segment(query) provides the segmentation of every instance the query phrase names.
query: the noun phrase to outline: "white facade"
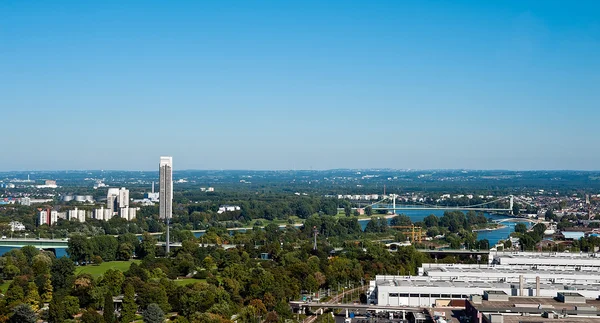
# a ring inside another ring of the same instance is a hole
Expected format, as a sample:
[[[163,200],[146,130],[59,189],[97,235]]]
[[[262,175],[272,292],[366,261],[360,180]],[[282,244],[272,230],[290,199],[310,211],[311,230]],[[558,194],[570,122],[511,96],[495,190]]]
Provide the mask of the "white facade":
[[[24,225],[20,222],[16,221],[12,221],[10,222],[11,230],[12,232],[19,231],[24,231],[26,229]]]
[[[119,208],[125,208],[129,207],[129,190],[128,190],[125,188],[121,188],[119,191],[118,200],[118,204]]]
[[[600,254],[578,253],[555,253],[551,254],[529,253],[519,253],[517,254],[503,254],[493,257],[492,263],[498,265],[529,267],[542,269],[545,268],[574,268],[578,267],[582,268],[600,268]]]
[[[105,221],[112,219],[114,212],[110,209],[105,209],[102,207],[99,209],[95,209],[94,212],[94,218],[98,220]]]
[[[74,220],[81,222],[85,222],[86,218],[86,211],[84,210],[79,210],[76,208],[73,210],[69,210],[68,213],[67,219],[71,221]]]
[[[369,301],[378,305],[428,307],[435,306],[437,300],[467,299],[471,295],[483,295],[484,291],[492,290],[505,292],[508,296],[527,296],[554,297],[559,292],[576,292],[589,299],[596,299],[600,294],[600,285],[571,285],[540,283],[540,294],[536,296],[537,290],[535,284],[525,283],[522,288],[523,294],[521,294],[521,286],[517,283],[474,281],[458,280],[454,281],[444,280],[434,280],[427,277],[419,276],[408,277],[404,276],[378,276],[371,283],[369,294]]]
[[[152,193],[147,193],[145,194],[145,198],[152,202],[158,202],[159,200],[159,194],[161,193],[150,192]]]
[[[172,218],[172,204],[173,192],[172,169],[173,166],[172,161],[172,157],[162,156],[160,157],[159,170],[160,181],[159,183],[160,187],[159,192],[159,217],[162,219]]]
[[[39,225],[51,225],[55,224],[58,220],[58,212],[54,210],[42,210],[39,212],[38,221]]]
[[[31,204],[31,199],[28,197],[24,197],[20,199],[20,204],[26,206],[30,206]]]
[[[489,265],[445,264],[423,264],[417,276],[376,276],[375,280],[370,282],[369,302],[384,306],[435,306],[437,300],[465,299],[472,295],[483,295],[483,291],[502,291],[511,296],[555,297],[558,292],[576,292],[589,299],[597,299],[600,295],[600,258],[593,254],[558,254],[523,253],[511,255],[502,255],[494,258],[494,263]]]
[[[126,219],[127,221],[131,221],[135,219],[136,217],[137,208],[125,207],[127,208],[121,208],[119,214],[120,212],[120,217]]]
[[[226,212],[230,212],[242,210],[240,206],[224,205],[222,206],[220,206],[217,212],[219,214]]]

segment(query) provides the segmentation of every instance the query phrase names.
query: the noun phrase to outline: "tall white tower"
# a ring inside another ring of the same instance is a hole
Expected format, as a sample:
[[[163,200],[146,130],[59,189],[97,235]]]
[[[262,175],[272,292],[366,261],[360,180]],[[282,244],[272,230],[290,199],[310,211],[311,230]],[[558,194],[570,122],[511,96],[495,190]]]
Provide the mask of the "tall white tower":
[[[170,219],[172,216],[172,200],[173,196],[172,173],[172,157],[160,157],[159,172],[160,177],[159,184],[160,188],[159,195],[159,217],[162,219]]]
[[[172,175],[172,157],[160,156],[159,173],[160,177],[159,182],[160,189],[159,194],[159,217],[166,220],[167,231],[166,232],[166,255],[169,256],[170,250],[170,219],[172,216],[172,200],[173,196]]]

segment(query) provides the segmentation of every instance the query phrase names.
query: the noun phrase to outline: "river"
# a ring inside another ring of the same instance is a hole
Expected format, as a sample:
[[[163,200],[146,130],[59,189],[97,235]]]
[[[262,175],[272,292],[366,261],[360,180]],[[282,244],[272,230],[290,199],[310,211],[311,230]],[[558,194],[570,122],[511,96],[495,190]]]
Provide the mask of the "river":
[[[503,222],[504,227],[496,230],[477,232],[477,236],[478,240],[486,239],[489,241],[490,247],[494,246],[499,240],[503,240],[509,237],[509,236],[514,230],[515,225],[520,222]],[[397,212],[408,216],[413,223],[421,221],[430,214],[433,214],[439,218],[443,216],[445,210],[439,209],[441,210],[402,210]],[[484,214],[488,219],[497,220],[510,218],[509,216],[485,213]],[[359,221],[363,231],[370,219],[363,219]],[[530,222],[522,221],[529,227]],[[391,219],[388,219],[388,224],[390,223]]]

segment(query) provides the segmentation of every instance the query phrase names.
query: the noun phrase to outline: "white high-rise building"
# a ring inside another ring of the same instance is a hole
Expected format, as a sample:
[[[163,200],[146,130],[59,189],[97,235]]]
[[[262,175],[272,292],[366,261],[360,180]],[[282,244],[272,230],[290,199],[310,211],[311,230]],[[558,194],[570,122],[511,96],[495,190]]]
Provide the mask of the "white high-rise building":
[[[114,212],[110,209],[105,209],[102,207],[99,209],[95,209],[94,212],[94,218],[98,220],[105,221],[106,221],[110,220],[113,216]]]
[[[172,216],[173,183],[172,178],[172,157],[161,156],[160,158],[159,171],[160,177],[159,206],[159,217],[162,219],[171,218]]]
[[[69,210],[67,214],[68,214],[67,219],[71,221],[72,220],[76,220],[80,222],[85,222],[86,218],[86,211],[84,210],[79,210],[76,208],[73,210]]]
[[[127,221],[131,221],[135,219],[136,217],[137,208],[133,207],[125,207],[120,209],[120,217],[126,219]]]
[[[120,194],[120,190],[117,188],[110,188],[108,189],[107,198],[107,209],[111,209],[114,213],[118,208],[117,201],[118,203],[118,198]]]
[[[125,208],[129,207],[129,190],[125,188],[122,188],[119,190],[118,203],[119,208]]]
[[[39,213],[38,221],[39,225],[43,225],[45,224],[50,226],[51,225],[55,224],[58,220],[58,215],[59,215],[57,211],[49,209],[44,209],[46,210],[41,210]]]

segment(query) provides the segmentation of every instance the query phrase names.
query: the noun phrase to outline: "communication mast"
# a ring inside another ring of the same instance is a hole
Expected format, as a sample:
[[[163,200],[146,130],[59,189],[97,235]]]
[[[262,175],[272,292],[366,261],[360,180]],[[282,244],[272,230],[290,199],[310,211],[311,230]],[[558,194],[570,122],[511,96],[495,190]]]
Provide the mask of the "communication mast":
[[[314,237],[313,250],[317,250],[317,236],[319,232],[316,226],[313,226],[313,233]]]

